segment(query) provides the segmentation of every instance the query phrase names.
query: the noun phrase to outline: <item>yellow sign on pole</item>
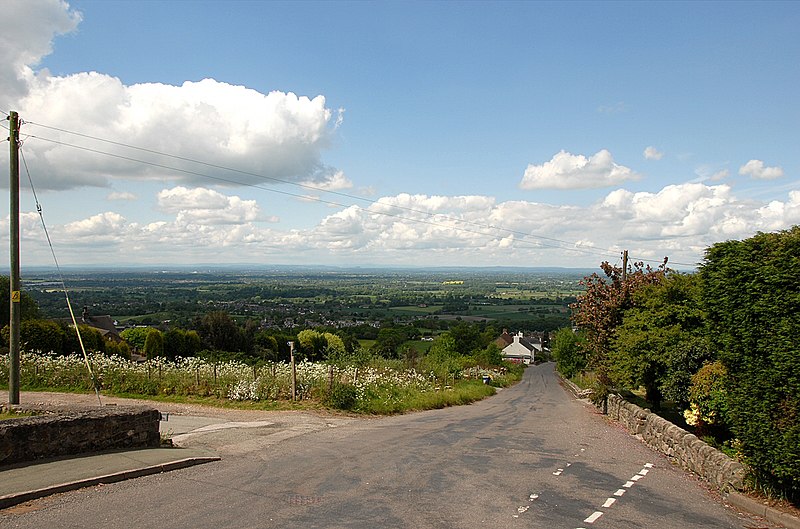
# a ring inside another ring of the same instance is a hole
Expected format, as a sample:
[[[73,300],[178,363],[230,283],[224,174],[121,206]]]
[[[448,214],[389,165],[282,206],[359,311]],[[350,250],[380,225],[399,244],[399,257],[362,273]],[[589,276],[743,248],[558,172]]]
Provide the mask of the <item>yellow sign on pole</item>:
[[[19,303],[21,298],[21,294],[20,291],[12,291],[11,296],[11,301],[15,303]]]

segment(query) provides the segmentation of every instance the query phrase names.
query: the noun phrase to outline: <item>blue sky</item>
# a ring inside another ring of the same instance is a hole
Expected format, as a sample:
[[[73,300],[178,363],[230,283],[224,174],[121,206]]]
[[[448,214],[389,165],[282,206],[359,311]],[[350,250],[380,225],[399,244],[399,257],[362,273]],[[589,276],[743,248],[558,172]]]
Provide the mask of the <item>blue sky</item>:
[[[23,120],[23,149],[60,262],[67,264],[299,263],[303,264],[593,266],[604,260],[618,261],[622,248],[638,259],[660,261],[665,255],[682,268],[701,261],[704,249],[713,243],[791,227],[800,221],[800,167],[798,149],[800,54],[800,3],[430,2],[157,2],[12,0],[3,4],[18,27],[0,38],[0,111],[18,110]],[[51,263],[30,192],[23,191],[23,265]],[[174,156],[162,156],[118,145],[131,145]],[[0,235],[7,242],[7,220]]]

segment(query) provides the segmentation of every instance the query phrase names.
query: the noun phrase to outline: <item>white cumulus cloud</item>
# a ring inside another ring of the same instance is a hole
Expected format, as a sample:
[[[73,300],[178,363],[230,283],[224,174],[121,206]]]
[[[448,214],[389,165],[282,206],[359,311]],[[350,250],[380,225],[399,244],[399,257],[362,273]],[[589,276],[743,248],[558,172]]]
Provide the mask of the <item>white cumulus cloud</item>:
[[[749,176],[758,180],[769,180],[779,178],[784,176],[784,170],[780,167],[769,167],[765,166],[764,162],[760,160],[752,159],[739,168],[739,174]]]
[[[323,257],[348,264],[441,265],[594,266],[628,248],[632,256],[659,261],[667,254],[672,262],[690,264],[701,262],[705,249],[719,241],[748,238],[758,231],[775,231],[800,223],[800,190],[791,190],[785,199],[764,202],[736,195],[730,186],[689,183],[667,186],[656,192],[634,192],[620,188],[610,192],[601,200],[587,206],[559,205],[519,200],[500,202],[489,196],[444,196],[403,194],[383,197],[368,206],[353,205],[332,213],[307,229],[282,229],[265,225],[260,206],[253,201],[203,188],[175,187],[158,192],[158,206],[167,219],[147,224],[133,223],[117,212],[108,211],[50,228],[63,262],[87,263],[87,255],[94,262],[120,263],[120,256],[139,263],[250,262],[323,262]],[[23,213],[23,233],[29,258],[40,252],[40,262],[49,262],[36,213]],[[0,244],[7,243],[8,217],[0,221]]]
[[[176,221],[182,225],[196,224],[201,225],[215,225],[242,224],[259,220],[261,210],[255,200],[244,200],[237,196],[227,196],[217,191],[205,188],[198,188],[190,189],[183,187],[177,187],[163,190],[157,194],[158,207],[165,212],[177,214]]]
[[[80,13],[71,9],[63,0],[10,0],[3,3],[3,29],[0,33],[0,103],[4,110],[17,110],[8,106],[26,92],[27,84],[35,77],[32,67],[37,65],[43,58],[52,52],[52,42],[54,37],[72,32],[76,29],[82,18]]]
[[[48,175],[47,186],[51,189],[67,189],[85,186],[108,186],[113,179],[156,178],[194,184],[206,184],[215,179],[229,185],[258,183],[265,179],[316,183],[322,186],[344,186],[347,181],[342,173],[322,163],[322,152],[329,147],[343,114],[327,108],[325,96],[308,97],[288,92],[272,91],[267,93],[209,78],[197,81],[187,81],[178,86],[156,83],[125,85],[120,79],[97,72],[81,72],[64,76],[52,76],[46,70],[36,71],[32,68],[50,51],[53,37],[76,28],[81,18],[63,2],[38,0],[29,2],[13,1],[4,6],[15,11],[14,24],[29,33],[20,44],[0,47],[0,88],[16,89],[15,108],[27,123],[20,132],[39,136],[25,143],[26,156],[31,166]],[[49,127],[76,131],[82,134],[172,155],[167,157],[62,132]],[[118,157],[106,156],[73,146],[108,152]],[[200,160],[207,164],[193,163],[187,160]],[[82,116],[78,127],[75,115]]]
[[[655,147],[649,146],[644,149],[643,156],[648,160],[658,160],[663,159],[664,153],[660,151]]]
[[[551,160],[540,165],[529,164],[519,185],[523,189],[581,189],[606,187],[619,184],[626,181],[639,179],[639,175],[629,168],[615,163],[612,154],[604,149],[591,156],[575,155],[563,150],[553,156]]]

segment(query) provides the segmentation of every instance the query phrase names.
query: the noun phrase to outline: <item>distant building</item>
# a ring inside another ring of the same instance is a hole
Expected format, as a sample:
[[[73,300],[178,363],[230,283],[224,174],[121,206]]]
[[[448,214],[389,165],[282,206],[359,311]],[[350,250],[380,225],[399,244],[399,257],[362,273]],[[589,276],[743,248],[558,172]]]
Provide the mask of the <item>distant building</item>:
[[[542,353],[542,346],[541,339],[537,337],[524,337],[522,331],[511,336],[505,328],[500,337],[494,342],[501,349],[501,353],[504,359],[511,362],[516,363],[533,364],[537,353]]]
[[[81,318],[78,321],[79,324],[83,324],[96,329],[106,339],[119,343],[124,341],[120,335],[115,322],[110,315],[91,316],[89,313],[88,307],[84,307]]]

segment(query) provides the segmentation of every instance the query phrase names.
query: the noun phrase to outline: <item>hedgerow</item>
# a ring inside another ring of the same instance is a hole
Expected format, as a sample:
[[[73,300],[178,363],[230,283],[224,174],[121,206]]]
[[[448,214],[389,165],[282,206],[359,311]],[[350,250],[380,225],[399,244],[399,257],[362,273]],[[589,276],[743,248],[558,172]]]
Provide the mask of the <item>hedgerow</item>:
[[[790,230],[768,234],[760,233],[748,240],[719,243],[708,249],[700,272],[704,281],[703,300],[709,323],[708,330],[710,341],[726,369],[727,413],[732,432],[738,438],[743,456],[761,486],[770,487],[796,501],[800,496],[800,226]]]

